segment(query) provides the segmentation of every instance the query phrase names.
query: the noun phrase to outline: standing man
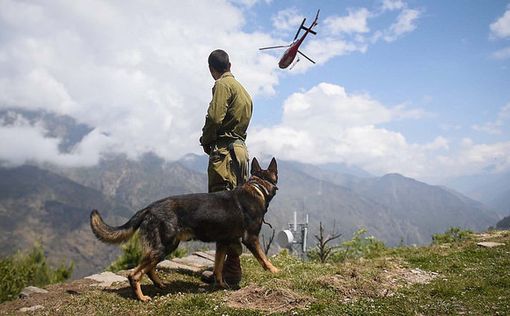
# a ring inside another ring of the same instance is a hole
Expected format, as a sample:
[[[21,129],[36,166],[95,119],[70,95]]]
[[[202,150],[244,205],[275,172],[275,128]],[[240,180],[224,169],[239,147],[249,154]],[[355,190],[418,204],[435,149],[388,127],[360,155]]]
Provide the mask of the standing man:
[[[237,186],[241,185],[248,179],[249,159],[247,148],[245,144],[247,129],[252,115],[253,105],[251,97],[241,84],[236,80],[230,71],[231,66],[228,54],[224,51],[219,49],[214,51],[209,55],[208,62],[210,72],[215,81],[212,91],[212,100],[209,105],[200,141],[205,153],[209,155],[208,174],[208,192],[214,192],[233,189]],[[224,279],[227,284],[234,287],[238,286],[242,276],[239,256],[243,253],[240,240],[229,246],[223,270]],[[210,283],[214,280],[214,276],[205,274],[203,280]]]

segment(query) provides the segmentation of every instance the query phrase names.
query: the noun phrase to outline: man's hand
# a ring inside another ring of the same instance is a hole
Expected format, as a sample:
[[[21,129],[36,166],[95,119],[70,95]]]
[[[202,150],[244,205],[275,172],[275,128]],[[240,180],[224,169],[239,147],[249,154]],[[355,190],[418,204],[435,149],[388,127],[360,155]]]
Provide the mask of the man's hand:
[[[199,142],[200,142],[204,152],[208,155],[210,155],[211,150],[211,146],[209,145],[202,144],[202,142],[203,136],[201,136],[199,140]]]

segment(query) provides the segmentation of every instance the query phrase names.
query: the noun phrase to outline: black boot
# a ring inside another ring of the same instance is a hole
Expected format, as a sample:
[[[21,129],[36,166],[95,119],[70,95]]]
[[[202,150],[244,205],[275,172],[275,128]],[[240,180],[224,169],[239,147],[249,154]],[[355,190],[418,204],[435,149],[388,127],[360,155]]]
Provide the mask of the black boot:
[[[225,261],[222,272],[224,281],[232,288],[239,288],[239,284],[242,278],[242,271],[240,263],[240,259],[238,255],[234,252],[229,252]],[[201,280],[205,283],[209,284],[213,284],[215,281],[215,276],[213,271],[208,270],[203,272],[201,276]]]
[[[239,288],[239,285],[242,278],[242,271],[240,263],[240,257],[234,252],[230,252],[227,256],[223,269],[223,277],[225,282],[232,288]]]

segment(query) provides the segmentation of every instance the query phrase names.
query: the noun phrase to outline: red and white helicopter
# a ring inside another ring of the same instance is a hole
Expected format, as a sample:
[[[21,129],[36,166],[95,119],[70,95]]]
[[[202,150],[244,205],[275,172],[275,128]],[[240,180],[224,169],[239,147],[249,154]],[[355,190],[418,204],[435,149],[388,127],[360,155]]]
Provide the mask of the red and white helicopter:
[[[290,45],[276,46],[260,48],[259,50],[263,50],[281,48],[288,48],[284,53],[280,60],[278,64],[281,69],[284,69],[291,65],[295,58],[298,53],[307,59],[311,62],[315,64],[315,62],[299,50],[300,45],[301,45],[305,38],[309,33],[316,35],[317,33],[311,29],[318,24],[317,22],[320,10],[318,10],[315,19],[309,27],[305,27],[304,24],[307,18],[304,18],[294,38],[292,43]],[[301,30],[305,30],[305,33],[300,37],[302,38],[297,39]]]

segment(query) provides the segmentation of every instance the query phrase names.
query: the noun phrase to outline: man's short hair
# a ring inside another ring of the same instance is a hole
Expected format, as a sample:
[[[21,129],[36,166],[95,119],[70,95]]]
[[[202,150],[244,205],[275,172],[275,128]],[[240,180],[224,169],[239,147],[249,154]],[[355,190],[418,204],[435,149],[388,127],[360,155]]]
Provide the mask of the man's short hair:
[[[228,71],[230,66],[229,58],[228,54],[224,51],[220,49],[217,49],[212,52],[209,56],[208,60],[209,66],[213,68],[215,70],[222,73]]]

